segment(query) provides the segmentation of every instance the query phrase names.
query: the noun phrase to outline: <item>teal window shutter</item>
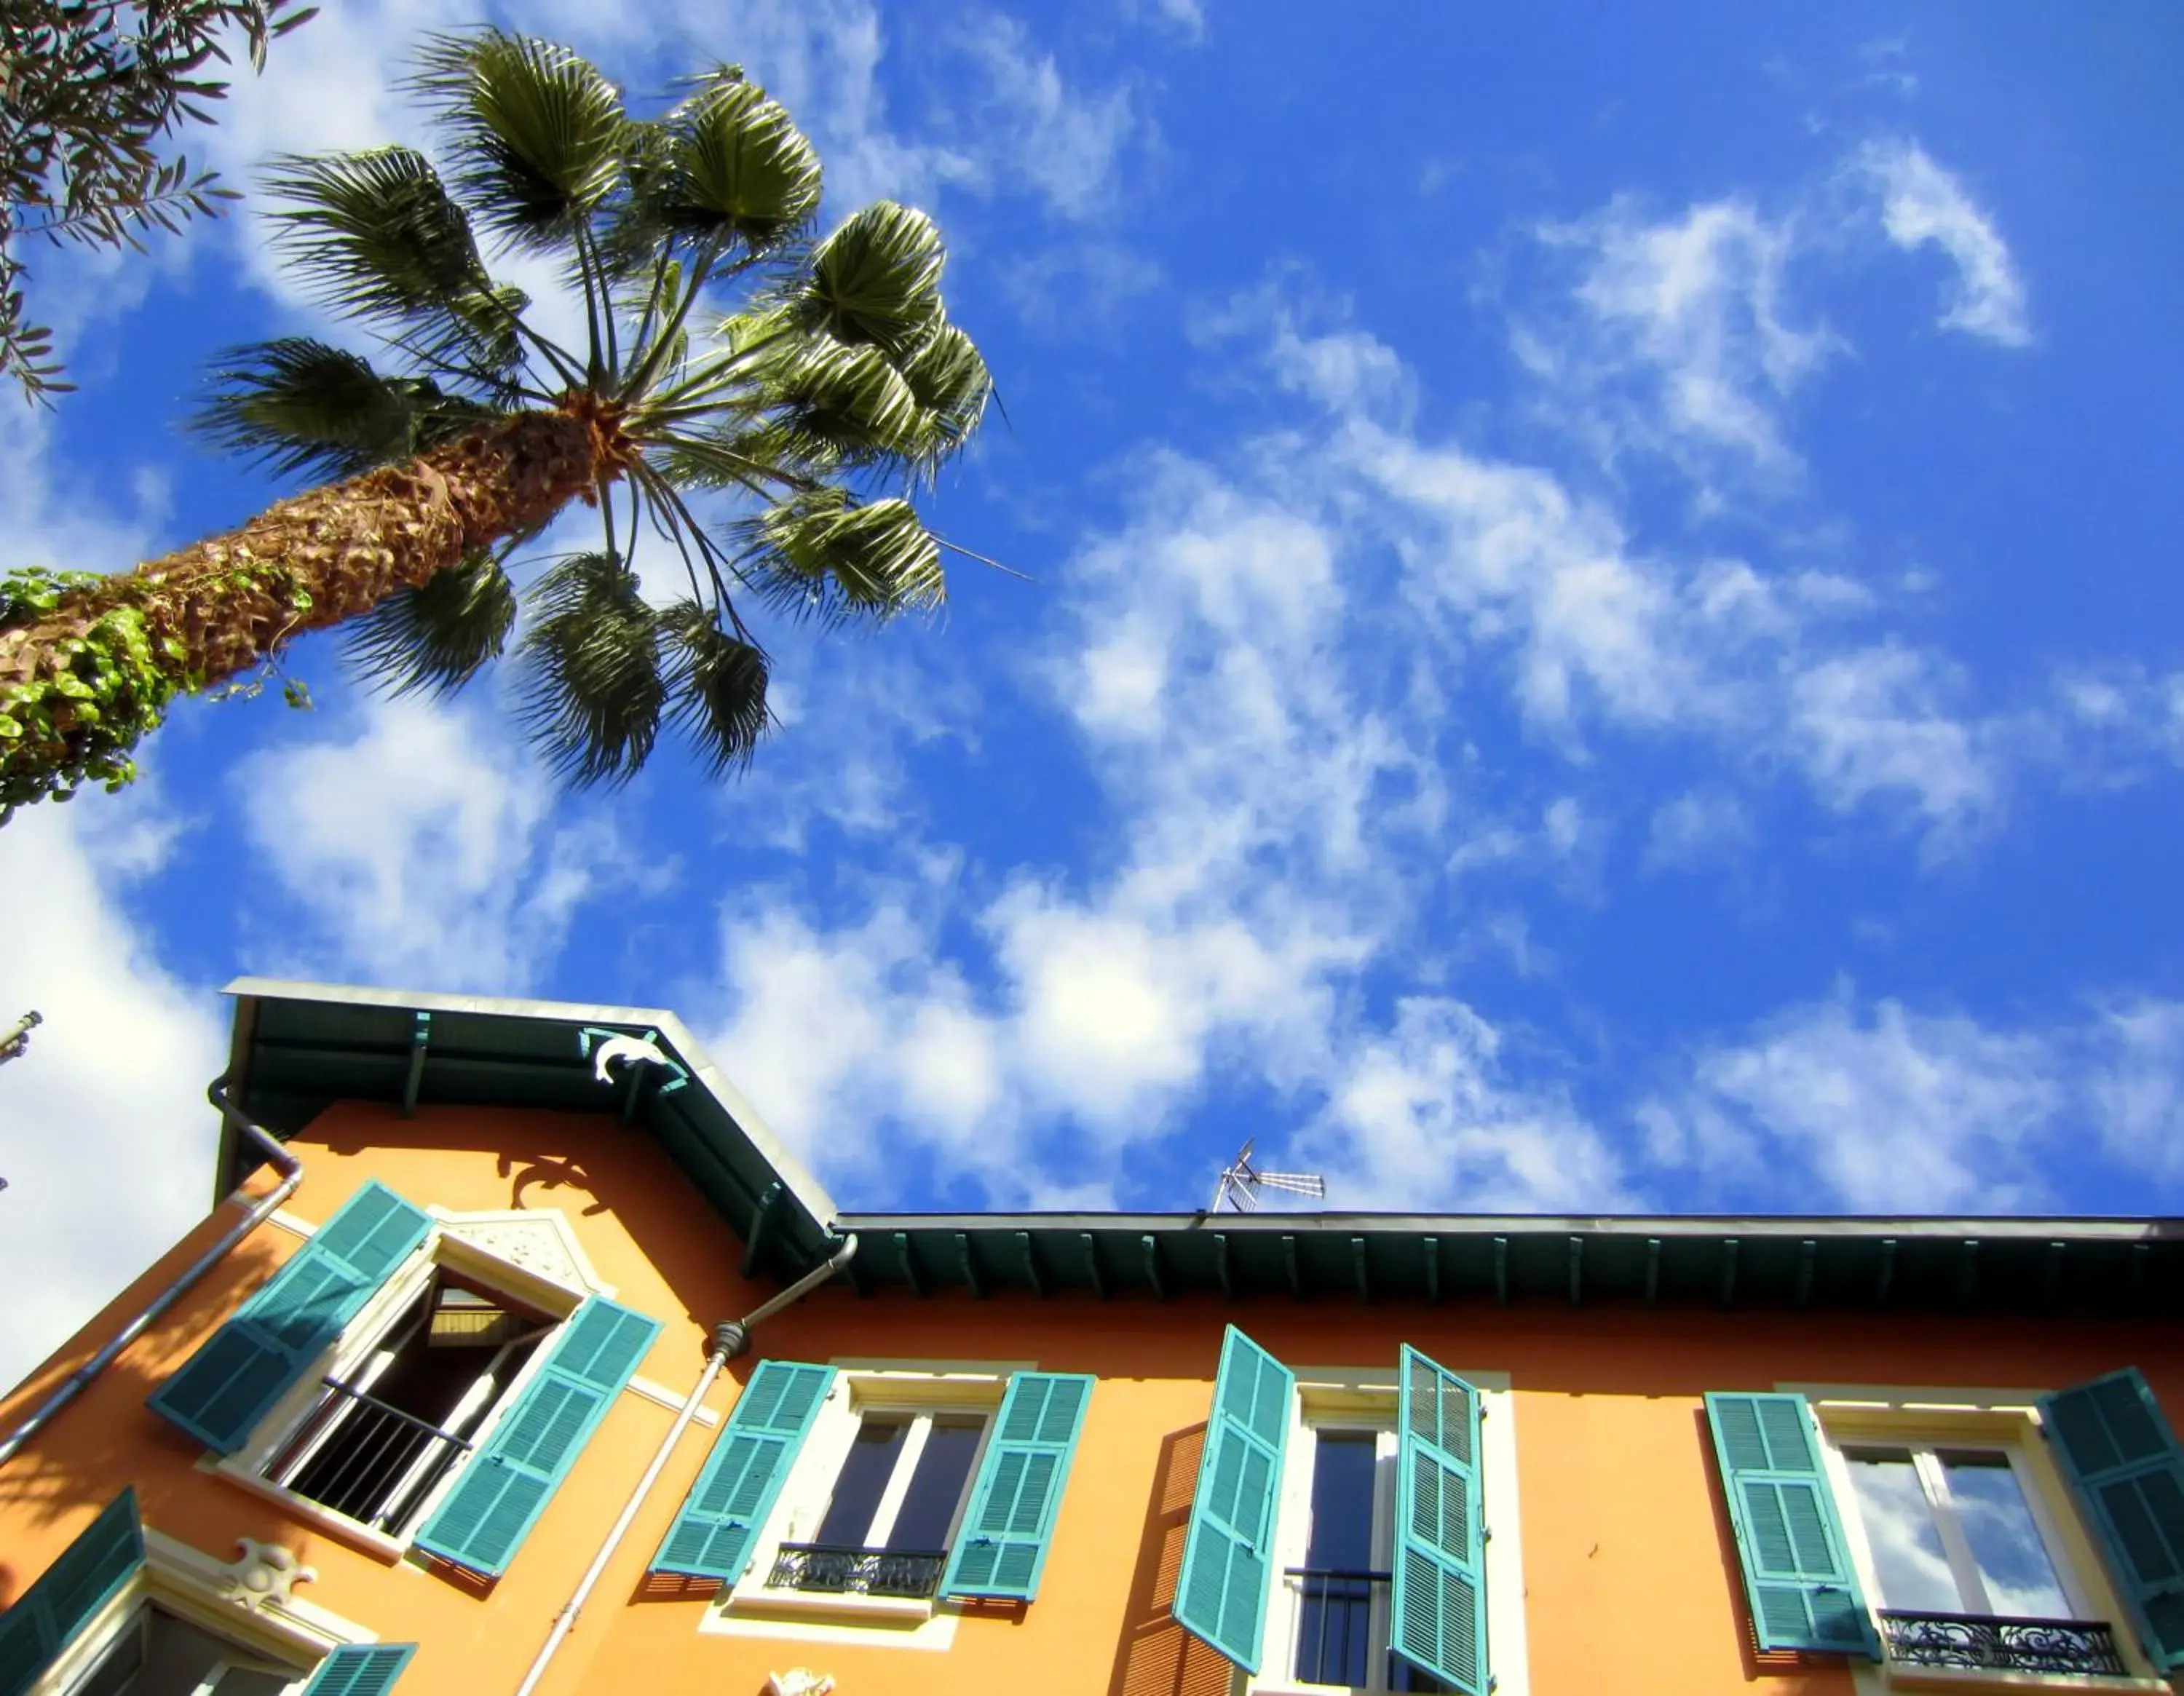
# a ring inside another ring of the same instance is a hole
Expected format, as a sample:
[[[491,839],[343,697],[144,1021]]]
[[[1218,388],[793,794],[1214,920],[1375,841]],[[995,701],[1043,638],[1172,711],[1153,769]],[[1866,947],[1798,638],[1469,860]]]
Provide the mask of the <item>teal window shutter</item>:
[[[1481,1411],[1474,1388],[1407,1344],[1401,1349],[1396,1519],[1390,1607],[1390,1648],[1419,1671],[1468,1696],[1484,1696],[1489,1687],[1480,1452]]]
[[[682,1505],[651,1565],[651,1571],[735,1583],[747,1565],[758,1535],[827,1393],[834,1375],[832,1367],[783,1360],[766,1360],[755,1368],[688,1496]]]
[[[1760,1651],[1819,1651],[1878,1657],[1878,1646],[1818,1449],[1817,1429],[1804,1397],[1792,1393],[1709,1393],[1705,1401]]]
[[[2042,1399],[2042,1420],[2120,1588],[2133,1610],[2149,1659],[2166,1672],[2184,1666],[2184,1454],[2142,1375],[2127,1369]]]
[[[125,1489],[0,1616],[0,1696],[22,1696],[142,1566],[145,1557],[142,1533],[133,1488]]]
[[[274,1404],[298,1382],[382,1285],[423,1240],[430,1221],[422,1211],[376,1180],[369,1181],[148,1399],[152,1409],[214,1450],[226,1454],[240,1447]]]
[[[1172,1615],[1178,1623],[1250,1673],[1259,1671],[1265,1614],[1272,1582],[1274,1521],[1295,1384],[1294,1375],[1233,1326],[1226,1330]]]
[[[336,1649],[324,1660],[304,1688],[302,1696],[382,1696],[393,1688],[417,1649],[415,1643],[382,1643],[368,1645],[346,1645]]]
[[[1082,1375],[1019,1373],[1013,1376],[983,1459],[972,1496],[972,1506],[950,1555],[939,1593],[950,1598],[986,1597],[1029,1601],[1034,1598],[1095,1380]]]
[[[499,1576],[506,1566],[661,1328],[658,1321],[593,1296],[563,1326],[547,1359],[515,1405],[506,1410],[415,1539],[418,1549],[484,1576]]]

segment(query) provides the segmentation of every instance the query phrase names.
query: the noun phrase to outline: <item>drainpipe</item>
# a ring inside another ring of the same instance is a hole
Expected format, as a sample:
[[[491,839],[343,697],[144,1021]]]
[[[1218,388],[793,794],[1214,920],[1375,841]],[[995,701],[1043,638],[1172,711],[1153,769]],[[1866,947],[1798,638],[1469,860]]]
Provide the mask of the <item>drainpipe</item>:
[[[226,1094],[228,1075],[224,1073],[208,1087],[208,1098],[228,1122],[283,1174],[280,1182],[183,1272],[161,1291],[109,1341],[66,1379],[37,1410],[0,1442],[0,1466],[10,1459],[220,1261],[245,1239],[291,1196],[304,1177],[302,1165],[270,1132],[249,1120]]]
[[[834,1276],[856,1253],[859,1239],[851,1233],[828,1259],[738,1321],[722,1322],[715,1327],[703,1372],[570,1599],[556,1615],[548,1637],[515,1695],[532,1696],[636,1516],[688,1424],[727,1362],[749,1351],[750,1330]]]

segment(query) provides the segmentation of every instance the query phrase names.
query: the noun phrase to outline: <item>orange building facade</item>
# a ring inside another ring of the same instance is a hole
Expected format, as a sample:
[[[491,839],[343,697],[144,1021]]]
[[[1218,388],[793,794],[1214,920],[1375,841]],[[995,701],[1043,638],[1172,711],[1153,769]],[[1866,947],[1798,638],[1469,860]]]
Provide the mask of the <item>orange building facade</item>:
[[[1485,1218],[1329,1214],[844,1215],[666,1013],[332,989],[241,982],[215,1211],[0,1405],[0,1696],[572,1696],[578,1692],[1220,1696],[1403,1689],[1529,1696],[2165,1689],[2184,1659],[2184,1465],[2163,1408],[2184,1408],[2184,1232],[2162,1221]]]

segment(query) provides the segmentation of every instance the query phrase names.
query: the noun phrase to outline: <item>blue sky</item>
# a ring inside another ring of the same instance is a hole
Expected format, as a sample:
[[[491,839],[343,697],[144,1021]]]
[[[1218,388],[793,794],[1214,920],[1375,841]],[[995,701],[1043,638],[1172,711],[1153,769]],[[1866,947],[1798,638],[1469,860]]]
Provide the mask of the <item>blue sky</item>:
[[[566,0],[493,14],[592,51],[636,92],[710,58],[738,58],[788,103],[828,161],[831,216],[883,193],[933,209],[951,239],[950,308],[984,346],[1007,409],[932,503],[938,526],[1036,581],[960,566],[945,619],[851,640],[778,633],[781,730],[745,781],[710,788],[674,756],[615,796],[558,797],[511,734],[489,680],[451,707],[378,702],[345,682],[328,643],[295,654],[316,710],[259,698],[190,707],[157,738],[135,792],[26,814],[0,833],[0,1012],[45,1011],[30,1058],[0,1072],[0,1272],[40,1293],[0,1319],[0,1380],[53,1343],[205,1204],[225,979],[240,972],[675,1006],[845,1205],[1198,1205],[1237,1143],[1329,1176],[1331,1205],[1496,1209],[2164,1211],[2184,1197],[2184,972],[2174,859],[2184,705],[2175,555],[2184,386],[2181,19],[2172,8],[1363,8],[1128,0],[1050,8]],[[139,261],[43,274],[84,388],[50,417],[0,410],[0,559],[110,569],[243,518],[274,490],[184,441],[176,426],[207,357],[237,339],[324,328],[243,215]],[[443,12],[420,0],[336,0],[231,102],[209,156],[238,181],[269,151],[369,144],[412,133],[392,83],[404,45]]]

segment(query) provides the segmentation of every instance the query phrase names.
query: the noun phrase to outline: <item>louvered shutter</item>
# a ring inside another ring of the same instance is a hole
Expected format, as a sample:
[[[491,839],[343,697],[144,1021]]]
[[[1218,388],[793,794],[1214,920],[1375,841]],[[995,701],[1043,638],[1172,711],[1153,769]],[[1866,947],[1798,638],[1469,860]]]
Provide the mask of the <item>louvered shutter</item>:
[[[652,1571],[735,1583],[748,1563],[757,1538],[835,1376],[831,1366],[769,1360],[757,1365],[652,1563]]]
[[[2120,1589],[2133,1608],[2149,1658],[2165,1671],[2184,1667],[2184,1456],[2148,1385],[2137,1369],[2126,1370],[2042,1399],[2043,1426],[2052,1437]]]
[[[1273,1524],[1295,1383],[1293,1374],[1232,1326],[1226,1332],[1172,1615],[1178,1623],[1250,1673],[1259,1670],[1264,1620],[1272,1582]]]
[[[1034,1599],[1095,1380],[1086,1376],[1022,1373],[1013,1375],[972,1491],[972,1506],[951,1554],[940,1592],[943,1596]]]
[[[133,1488],[125,1489],[0,1616],[0,1696],[22,1696],[143,1565],[144,1543]]]
[[[484,1576],[501,1574],[658,1333],[658,1321],[594,1296],[562,1327],[543,1367],[518,1401],[494,1426],[416,1539],[419,1549]]]
[[[304,1375],[387,1279],[422,1242],[430,1223],[422,1211],[376,1180],[368,1182],[148,1399],[153,1410],[220,1454],[241,1447],[272,1405]]]
[[[1795,1393],[1708,1393],[1705,1399],[1758,1641],[1761,1651],[1827,1651],[1878,1657],[1878,1646],[1818,1451],[1816,1428],[1804,1397]]]
[[[1483,1696],[1489,1685],[1480,1454],[1480,1410],[1474,1388],[1407,1344],[1401,1349],[1396,1521],[1390,1610],[1390,1648],[1419,1670],[1466,1696]]]
[[[301,1696],[382,1696],[392,1689],[417,1649],[415,1643],[382,1643],[368,1645],[347,1645],[337,1648],[326,1657],[304,1688]]]

